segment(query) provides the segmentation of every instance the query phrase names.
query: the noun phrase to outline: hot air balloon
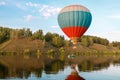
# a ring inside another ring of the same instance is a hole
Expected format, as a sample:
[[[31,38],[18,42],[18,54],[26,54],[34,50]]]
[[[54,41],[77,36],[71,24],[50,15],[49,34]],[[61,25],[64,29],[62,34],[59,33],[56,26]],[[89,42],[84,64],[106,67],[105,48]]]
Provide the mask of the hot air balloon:
[[[76,44],[77,43],[77,39],[83,35],[89,27],[91,23],[92,17],[91,13],[90,13],[89,9],[88,9],[85,7],[81,5],[70,5],[65,7],[60,11],[60,12],[58,16],[58,23],[63,32],[70,38],[73,44]]]

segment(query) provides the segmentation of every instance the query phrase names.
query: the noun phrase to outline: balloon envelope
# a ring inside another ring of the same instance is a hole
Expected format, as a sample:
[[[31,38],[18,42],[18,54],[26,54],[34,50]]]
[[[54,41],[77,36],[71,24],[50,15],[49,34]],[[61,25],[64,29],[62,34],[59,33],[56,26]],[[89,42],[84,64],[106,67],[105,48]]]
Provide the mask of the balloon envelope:
[[[90,12],[86,7],[79,5],[72,5],[68,6],[62,9],[59,14],[58,17],[58,23],[64,33],[72,40],[73,44],[76,44],[77,40],[77,38],[81,37],[89,27],[91,23],[92,17],[91,13]]]

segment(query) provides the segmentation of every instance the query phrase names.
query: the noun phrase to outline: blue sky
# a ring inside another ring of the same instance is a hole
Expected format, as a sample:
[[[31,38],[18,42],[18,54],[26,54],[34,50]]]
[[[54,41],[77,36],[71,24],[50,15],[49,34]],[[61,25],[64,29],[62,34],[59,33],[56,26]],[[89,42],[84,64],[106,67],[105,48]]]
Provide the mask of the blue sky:
[[[13,28],[30,28],[33,32],[39,29],[42,29],[44,32],[45,33],[47,32],[58,33],[62,35],[64,35],[64,34],[59,27],[58,24],[57,20],[57,16],[59,12],[63,7],[73,4],[78,4],[82,5],[86,7],[91,11],[92,15],[92,22],[89,28],[85,34],[86,35],[90,35],[97,36],[101,37],[106,38],[111,41],[120,41],[120,4],[120,0],[0,0],[0,26],[3,26]],[[66,35],[65,37],[67,38]]]

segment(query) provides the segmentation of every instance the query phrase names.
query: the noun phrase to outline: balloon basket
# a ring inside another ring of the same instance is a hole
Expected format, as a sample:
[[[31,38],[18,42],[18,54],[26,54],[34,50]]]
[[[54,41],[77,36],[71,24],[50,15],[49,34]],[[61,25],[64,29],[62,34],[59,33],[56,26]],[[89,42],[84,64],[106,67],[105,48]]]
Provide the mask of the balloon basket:
[[[78,47],[74,46],[73,45],[73,49],[76,49]]]

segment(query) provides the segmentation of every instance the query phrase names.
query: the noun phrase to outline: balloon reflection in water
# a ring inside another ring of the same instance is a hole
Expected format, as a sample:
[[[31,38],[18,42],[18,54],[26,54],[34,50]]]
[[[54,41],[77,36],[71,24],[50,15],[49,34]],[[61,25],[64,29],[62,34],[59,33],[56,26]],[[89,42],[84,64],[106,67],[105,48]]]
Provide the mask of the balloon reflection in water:
[[[65,80],[86,80],[83,78],[79,75],[78,74],[78,73],[76,69],[76,64],[72,64],[71,69],[72,67],[72,71],[70,75],[69,74]]]

